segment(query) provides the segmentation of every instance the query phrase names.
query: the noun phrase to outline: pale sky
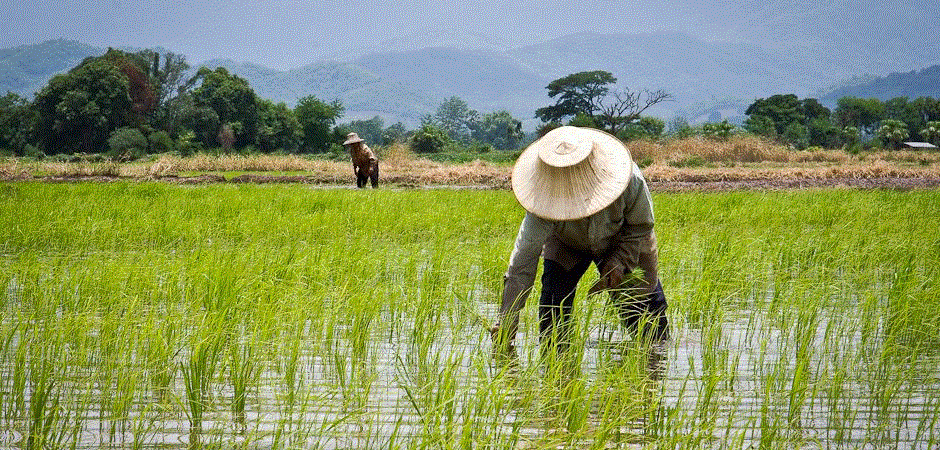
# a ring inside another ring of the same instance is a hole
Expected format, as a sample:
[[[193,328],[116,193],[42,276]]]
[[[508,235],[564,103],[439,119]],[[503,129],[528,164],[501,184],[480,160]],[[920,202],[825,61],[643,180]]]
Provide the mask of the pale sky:
[[[722,14],[714,8],[705,8],[713,17],[702,17],[701,1],[690,7],[698,10],[696,19],[690,19],[682,7],[669,6],[666,2],[646,0],[631,2],[608,0],[492,0],[483,2],[462,0],[376,0],[354,3],[316,0],[204,0],[181,2],[166,0],[118,0],[85,2],[73,0],[8,0],[0,5],[0,17],[5,17],[0,36],[0,48],[39,43],[50,39],[66,38],[101,47],[162,47],[187,55],[191,62],[220,57],[256,62],[278,69],[297,67],[312,62],[320,56],[380,43],[389,39],[430,29],[482,33],[498,43],[509,46],[523,45],[582,31],[611,32],[695,31],[696,27],[704,28]],[[716,5],[727,2],[706,0]]]
[[[60,0],[7,0],[0,3],[0,49],[60,38],[75,40],[100,47],[161,47],[186,55],[192,64],[218,57],[253,62],[277,69],[299,67],[348,49],[376,46],[384,41],[429,30],[485,35],[487,39],[502,46],[516,47],[582,31],[605,33],[683,32],[704,40],[738,41],[746,37],[767,42],[799,35],[801,40],[823,33],[835,33],[856,40],[880,33],[871,40],[877,45],[893,33],[913,34],[912,39],[936,39],[940,17],[938,0],[701,0],[678,2],[659,0],[487,0],[372,0],[363,2],[278,0],[116,0],[94,1]]]

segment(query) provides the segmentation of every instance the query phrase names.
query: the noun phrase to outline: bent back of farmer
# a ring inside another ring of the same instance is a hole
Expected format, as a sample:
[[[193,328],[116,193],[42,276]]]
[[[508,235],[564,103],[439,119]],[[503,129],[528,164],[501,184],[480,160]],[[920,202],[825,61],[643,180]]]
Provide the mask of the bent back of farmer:
[[[354,172],[357,179],[357,187],[362,188],[366,186],[367,182],[371,180],[372,187],[377,189],[378,185],[379,170],[378,161],[374,153],[356,133],[349,133],[346,140],[343,144],[349,150]]]
[[[533,286],[540,258],[544,260],[539,307],[539,328],[543,347],[564,348],[577,284],[592,262],[599,270],[599,280],[590,292],[607,291],[627,330],[643,333],[638,338],[661,340],[669,338],[665,296],[658,275],[658,255],[651,195],[644,178],[623,143],[611,135],[595,129],[566,126],[551,131],[525,149],[515,164],[512,175],[513,193],[526,211],[518,232],[504,279],[504,287],[497,325],[491,329],[497,356],[515,358],[513,343],[521,310]]]

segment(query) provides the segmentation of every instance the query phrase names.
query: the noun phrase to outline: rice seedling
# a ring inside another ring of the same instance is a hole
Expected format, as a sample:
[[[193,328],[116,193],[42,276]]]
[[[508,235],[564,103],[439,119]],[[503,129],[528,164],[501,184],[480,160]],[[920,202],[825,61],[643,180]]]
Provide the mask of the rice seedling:
[[[297,185],[177,186],[151,183],[49,184],[19,182],[0,186],[0,427],[0,446],[95,448],[526,448],[881,448],[927,449],[938,445],[940,338],[940,240],[940,193],[833,190],[783,192],[656,194],[661,274],[670,304],[673,341],[653,345],[620,329],[615,309],[603,298],[584,293],[597,274],[588,273],[577,296],[567,350],[540,349],[533,298],[522,314],[518,364],[510,371],[493,364],[486,325],[493,319],[507,257],[522,213],[509,192],[432,190],[374,191],[323,190]]]

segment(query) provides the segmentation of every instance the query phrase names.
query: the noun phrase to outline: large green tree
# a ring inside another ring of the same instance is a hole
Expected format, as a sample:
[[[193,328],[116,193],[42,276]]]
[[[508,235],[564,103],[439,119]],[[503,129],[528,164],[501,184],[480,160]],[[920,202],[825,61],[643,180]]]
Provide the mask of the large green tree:
[[[258,99],[259,116],[256,143],[258,150],[265,153],[281,150],[289,153],[297,150],[300,144],[301,138],[300,124],[293,111],[282,102],[277,104],[265,99]]]
[[[86,152],[101,152],[107,149],[107,139],[113,131],[126,125],[140,126],[156,105],[155,97],[147,75],[140,65],[140,59],[117,50],[109,50],[104,56],[88,58],[67,73],[55,76],[37,93],[32,105],[35,115],[32,140],[47,154],[81,151]]]
[[[536,110],[536,116],[545,122],[561,122],[580,113],[592,116],[601,109],[601,101],[609,94],[609,85],[615,84],[618,80],[609,72],[599,70],[574,73],[550,82],[547,88],[549,97],[555,99],[555,104]]]
[[[477,141],[490,145],[494,148],[500,150],[512,150],[518,148],[520,144],[525,137],[525,133],[522,130],[522,122],[516,119],[507,111],[503,110],[483,115],[480,120],[473,124],[472,134],[472,138]]]
[[[423,118],[422,124],[431,124],[447,133],[452,140],[465,144],[469,143],[471,138],[471,133],[479,116],[478,112],[470,108],[466,101],[456,96],[452,96],[441,103],[434,114]]]
[[[8,92],[6,96],[0,97],[0,154],[7,153],[22,157],[27,141],[27,136],[31,119],[29,103],[26,99],[12,92]]]
[[[883,103],[879,100],[875,98],[864,99],[855,97],[843,97],[838,100],[836,109],[833,113],[835,120],[840,127],[856,127],[865,135],[869,136],[873,135],[877,126],[885,116],[885,108]]]
[[[247,80],[229,72],[225,68],[221,67],[211,70],[203,66],[197,73],[197,78],[202,84],[192,92],[195,108],[210,108],[218,116],[219,128],[212,130],[204,130],[204,136],[209,139],[203,143],[207,145],[216,145],[219,141],[211,139],[218,136],[218,132],[223,125],[227,125],[233,129],[235,133],[234,147],[242,147],[255,142],[257,129],[258,111],[256,95]]]
[[[369,144],[378,144],[383,143],[384,120],[379,116],[375,116],[371,119],[365,120],[353,120],[346,126],[349,130],[356,133]]]
[[[294,110],[295,115],[300,124],[302,137],[302,150],[308,152],[325,152],[329,150],[335,139],[332,130],[338,119],[344,115],[346,109],[338,99],[328,103],[323,101],[314,96],[307,96],[299,100]]]

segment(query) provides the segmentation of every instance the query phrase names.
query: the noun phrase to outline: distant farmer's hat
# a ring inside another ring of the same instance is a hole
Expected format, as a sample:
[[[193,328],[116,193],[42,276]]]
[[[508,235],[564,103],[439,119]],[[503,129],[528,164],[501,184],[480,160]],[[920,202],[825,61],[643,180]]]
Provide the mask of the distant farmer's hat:
[[[358,134],[354,132],[347,134],[347,138],[343,145],[347,145],[355,143],[364,142],[364,140],[357,135]]]
[[[608,206],[624,192],[632,174],[633,164],[629,152],[622,142],[610,134],[595,129],[564,126],[553,130],[527,147],[517,160],[512,173],[512,189],[517,199],[526,210],[542,218],[552,220],[574,220],[589,216]]]

